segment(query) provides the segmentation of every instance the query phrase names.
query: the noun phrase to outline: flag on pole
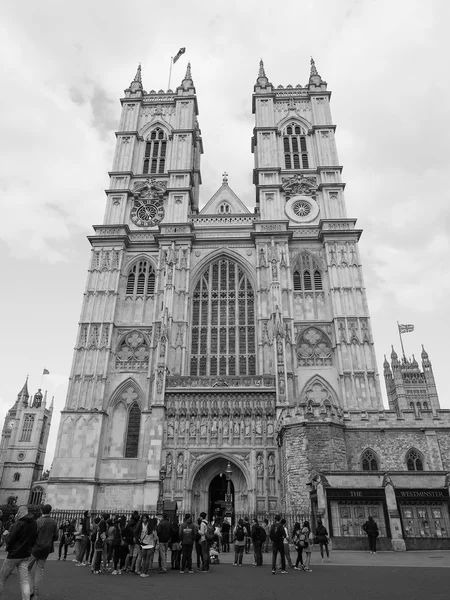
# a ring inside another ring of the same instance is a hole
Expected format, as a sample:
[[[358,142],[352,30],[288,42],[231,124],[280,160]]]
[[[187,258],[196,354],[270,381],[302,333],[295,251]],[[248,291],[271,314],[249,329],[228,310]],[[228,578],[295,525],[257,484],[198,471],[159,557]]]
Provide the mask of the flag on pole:
[[[398,324],[399,333],[402,334],[412,332],[414,331],[414,325],[410,324]]]
[[[43,371],[43,375],[47,375],[51,373],[46,369],[44,367]]]
[[[173,63],[175,64],[181,56],[185,53],[186,49],[184,46],[182,49],[181,47],[177,54],[173,57]]]

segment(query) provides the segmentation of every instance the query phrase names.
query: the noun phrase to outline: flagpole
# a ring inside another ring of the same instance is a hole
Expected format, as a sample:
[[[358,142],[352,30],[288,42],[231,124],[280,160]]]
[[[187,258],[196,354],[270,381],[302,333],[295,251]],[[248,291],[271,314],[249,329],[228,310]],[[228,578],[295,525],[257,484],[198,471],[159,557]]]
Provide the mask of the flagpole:
[[[170,89],[171,78],[172,66],[173,61],[173,57],[171,57],[170,62],[169,80],[168,83],[168,89]]]
[[[397,320],[398,329],[401,345],[403,356],[404,357],[405,357],[405,353],[402,339],[402,335],[400,331],[399,323]]]

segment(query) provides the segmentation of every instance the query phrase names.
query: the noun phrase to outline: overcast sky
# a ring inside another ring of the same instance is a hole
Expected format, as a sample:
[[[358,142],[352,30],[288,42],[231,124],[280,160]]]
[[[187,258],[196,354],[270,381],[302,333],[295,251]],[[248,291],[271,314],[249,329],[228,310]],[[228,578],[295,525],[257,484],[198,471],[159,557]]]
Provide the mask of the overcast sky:
[[[200,205],[204,205],[220,185],[222,172],[227,169],[230,186],[249,207],[254,206],[251,98],[261,56],[268,76],[273,85],[307,84],[311,54],[333,94],[331,101],[349,214],[364,231],[360,244],[383,394],[386,401],[382,369],[383,354],[390,352],[391,343],[400,351],[396,321],[415,324],[415,332],[404,336],[406,354],[419,356],[423,342],[432,360],[442,407],[450,408],[445,382],[448,365],[450,267],[448,262],[450,216],[448,123],[450,100],[448,71],[450,2],[435,0],[372,1],[356,0],[288,1],[280,4],[267,0],[173,0],[168,3],[108,0],[68,2],[24,0],[4,1],[0,10],[0,190],[1,218],[0,223],[2,370],[0,389],[0,424],[29,372],[30,393],[37,391],[44,366],[51,372],[42,385],[56,401],[46,465],[51,465],[60,413],[64,405],[90,251],[86,237],[102,220],[120,110],[119,100],[141,61],[145,90],[167,89],[170,59],[183,45],[188,50],[173,68],[171,87],[179,86],[189,59],[199,102],[199,120],[204,143]]]

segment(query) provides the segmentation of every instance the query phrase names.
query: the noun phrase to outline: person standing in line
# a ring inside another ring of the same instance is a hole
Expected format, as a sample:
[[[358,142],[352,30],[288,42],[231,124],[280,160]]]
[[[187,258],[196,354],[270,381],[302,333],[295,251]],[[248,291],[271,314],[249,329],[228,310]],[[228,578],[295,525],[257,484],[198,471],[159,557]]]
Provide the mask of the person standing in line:
[[[246,544],[246,533],[244,521],[240,518],[234,530],[235,557],[234,562],[234,566],[242,566],[243,557],[244,551]]]
[[[66,560],[67,556],[67,552],[70,541],[70,535],[69,531],[70,521],[65,519],[59,528],[60,532],[61,532],[60,537],[59,549],[58,556],[58,560],[62,560],[61,559],[62,552],[64,548],[64,555],[63,560]]]
[[[141,577],[149,577],[148,571],[153,569],[153,561],[158,539],[156,529],[156,519],[149,519],[147,514],[142,516],[142,526],[140,534],[140,541],[142,548],[142,559],[143,565]]]
[[[255,516],[252,523],[251,536],[253,545],[254,555],[254,566],[258,567],[263,565],[262,549],[262,545],[263,541],[262,536],[265,535],[264,529],[260,526],[256,517]]]
[[[91,524],[90,520],[89,511],[85,511],[82,519],[81,520],[82,527],[81,532],[81,541],[79,553],[77,557],[77,561],[79,564],[79,566],[86,566],[85,558],[85,554],[87,562],[89,558],[90,546],[90,542]]]
[[[202,551],[203,563],[203,567],[202,572],[208,572],[210,563],[209,558],[209,545],[207,537],[208,528],[208,524],[206,520],[206,512],[201,512],[200,516],[202,520],[199,531],[200,535],[200,542]]]
[[[0,599],[2,598],[5,583],[15,568],[18,569],[22,600],[30,600],[30,589],[28,573],[28,565],[32,549],[35,543],[37,535],[37,525],[33,515],[28,513],[28,507],[24,505],[19,507],[15,517],[15,523],[10,528],[6,543],[7,556],[3,563],[0,573]]]
[[[112,546],[113,568],[112,575],[121,575],[121,573],[123,566],[121,559],[123,552],[123,541],[122,532],[125,526],[125,517],[118,517],[115,522],[115,528],[114,537],[112,542]]]
[[[362,528],[366,533],[368,537],[369,545],[369,552],[376,555],[376,546],[377,540],[379,533],[378,527],[372,516],[369,516],[368,519],[364,524]]]
[[[319,519],[317,523],[316,534],[320,549],[321,557],[322,562],[324,562],[324,548],[326,553],[327,558],[327,562],[331,562],[329,555],[328,542],[329,542],[327,529],[325,527],[321,519]]]
[[[28,565],[30,589],[30,596],[34,596],[35,600],[39,600],[39,589],[43,579],[46,561],[49,555],[54,552],[54,542],[58,540],[58,527],[56,522],[50,515],[52,508],[50,504],[45,504],[42,508],[42,516],[37,519],[37,535],[35,543],[32,550],[32,555]]]
[[[171,526],[166,513],[164,513],[161,520],[157,526],[157,532],[159,543],[159,556],[160,566],[159,573],[167,573],[167,555],[168,545],[170,540],[171,530]]]
[[[124,539],[126,539],[129,545],[128,548],[129,552],[126,559],[125,566],[125,570],[128,572],[134,572],[138,558],[140,564],[141,550],[140,545],[135,537],[135,532],[140,520],[138,511],[134,511],[129,520],[124,531]]]
[[[268,553],[269,551],[270,527],[269,522],[267,518],[265,518],[263,522],[263,527],[265,531],[266,535],[266,539],[264,543],[262,548],[262,552]]]
[[[97,539],[100,520],[100,517],[96,517],[92,526],[92,530],[90,536],[90,550],[88,563],[91,567],[91,571],[93,570],[94,562],[94,558],[96,550],[95,545]]]
[[[171,525],[170,543],[171,555],[171,570],[180,570],[180,558],[181,554],[180,543],[180,525],[177,516],[174,516]]]
[[[181,546],[181,550],[182,556],[181,560],[180,573],[184,574],[186,567],[191,575],[193,573],[192,564],[192,555],[194,542],[196,539],[198,532],[197,526],[192,523],[191,514],[186,514],[183,522],[179,530],[179,535]]]
[[[284,528],[281,524],[281,518],[280,514],[275,516],[275,521],[271,528],[270,533],[270,538],[272,542],[273,546],[272,561],[272,573],[275,574],[276,570],[277,555],[280,553],[281,559],[281,574],[287,574],[286,567],[284,549],[284,539],[286,536],[286,532]]]
[[[308,572],[312,572],[312,569],[310,567],[312,550],[313,546],[313,539],[309,522],[305,521],[302,528],[300,536],[300,542],[302,545],[305,552],[305,562],[303,567],[304,571]]]
[[[75,526],[73,537],[75,541],[75,550],[74,548],[75,558],[71,561],[76,563],[76,566],[82,566],[78,559],[81,553],[82,543],[82,536],[83,520],[79,519]]]
[[[248,554],[250,550],[251,542],[251,527],[248,516],[247,516],[245,517],[244,518],[244,528],[246,533],[245,546],[245,553]]]
[[[284,547],[285,559],[287,562],[290,568],[293,568],[294,566],[291,559],[290,552],[290,542],[288,530],[286,523],[286,519],[283,518],[281,521],[281,524],[284,528],[286,535],[283,540]]]
[[[200,541],[201,537],[199,530],[202,522],[202,518],[198,518],[197,521],[197,533],[195,539],[195,545],[197,560],[197,567],[198,571],[202,571],[203,569],[203,558],[202,549]]]
[[[303,547],[300,543],[301,526],[299,522],[296,522],[294,526],[292,537],[292,541],[297,551],[297,556],[296,563],[294,569],[299,570],[303,570]],[[300,563],[301,567],[298,567]]]
[[[230,532],[231,526],[227,519],[224,519],[221,526],[222,542],[222,551],[226,553],[230,551]]]

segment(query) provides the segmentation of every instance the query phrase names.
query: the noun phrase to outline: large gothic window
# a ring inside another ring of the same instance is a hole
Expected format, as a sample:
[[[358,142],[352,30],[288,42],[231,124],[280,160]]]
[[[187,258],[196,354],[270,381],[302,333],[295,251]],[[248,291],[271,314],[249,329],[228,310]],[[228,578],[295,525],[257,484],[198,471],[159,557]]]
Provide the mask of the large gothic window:
[[[408,450],[406,457],[406,462],[408,471],[424,471],[423,464],[423,458],[421,454],[415,449]]]
[[[297,356],[299,366],[330,366],[332,363],[332,347],[331,342],[327,335],[322,331],[315,327],[308,327],[299,337],[297,345]]]
[[[306,132],[304,128],[297,123],[292,123],[286,127],[283,137],[283,145],[286,169],[308,169],[309,167],[308,153],[306,139]]]
[[[134,403],[131,407],[128,414],[128,421],[126,439],[125,454],[125,458],[137,458],[138,454],[139,435],[140,427],[141,416],[141,412],[137,403]]]
[[[26,414],[24,418],[24,419],[20,440],[18,441],[23,442],[28,442],[30,441],[34,423],[34,419],[35,419],[34,415],[30,414]]]
[[[210,376],[225,375],[253,375],[256,371],[255,316],[255,298],[252,286],[248,278],[238,264],[231,260],[223,258],[211,263],[198,282],[193,295],[192,333],[190,371],[191,375]]]
[[[135,298],[139,296],[148,295],[152,295],[155,290],[155,273],[151,265],[146,261],[140,261],[131,268],[127,278],[126,295],[131,296]]]
[[[162,129],[156,128],[151,133],[146,143],[143,167],[143,173],[145,174],[149,173],[154,174],[165,172],[165,163],[167,147],[167,137]]]
[[[311,291],[321,291],[323,290],[321,270],[314,260],[314,259],[309,253],[303,253],[297,258],[293,271],[293,284],[294,292]]]
[[[375,454],[371,449],[366,449],[363,453],[361,458],[362,468],[365,471],[378,471],[378,462],[377,458]]]

